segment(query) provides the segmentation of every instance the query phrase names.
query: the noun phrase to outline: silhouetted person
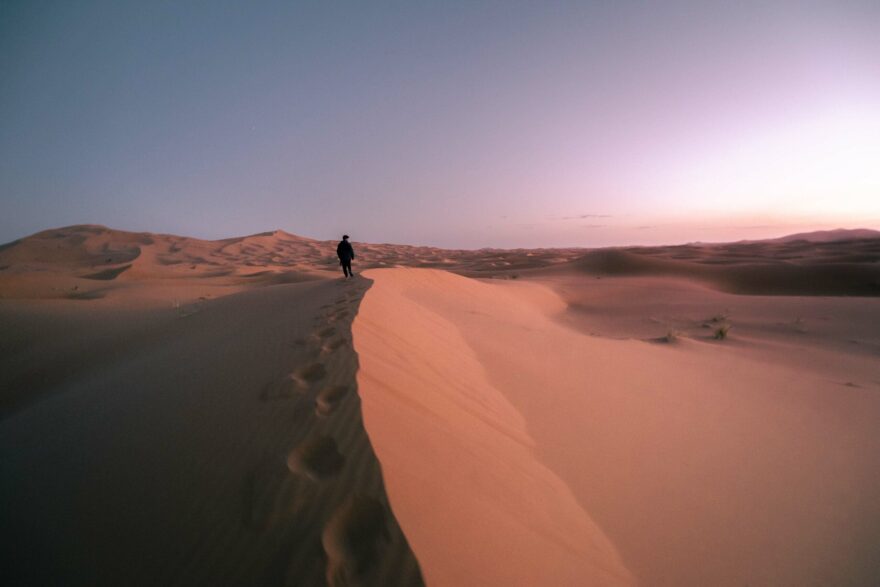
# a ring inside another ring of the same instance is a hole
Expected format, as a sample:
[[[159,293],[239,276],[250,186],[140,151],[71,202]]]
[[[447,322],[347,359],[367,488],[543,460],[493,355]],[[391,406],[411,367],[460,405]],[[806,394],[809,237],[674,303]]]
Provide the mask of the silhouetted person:
[[[343,235],[342,239],[337,247],[337,255],[340,260],[340,265],[342,266],[345,277],[350,277],[354,275],[351,268],[351,262],[355,255],[352,246],[348,241],[349,237],[348,235]]]

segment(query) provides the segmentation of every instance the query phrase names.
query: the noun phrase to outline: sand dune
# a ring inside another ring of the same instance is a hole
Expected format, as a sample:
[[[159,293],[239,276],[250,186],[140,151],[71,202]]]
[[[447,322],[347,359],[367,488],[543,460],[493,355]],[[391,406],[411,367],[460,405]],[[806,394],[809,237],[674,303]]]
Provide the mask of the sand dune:
[[[876,239],[880,238],[880,231],[869,229],[833,229],[791,234],[772,240],[780,242],[793,241],[822,242],[834,242],[867,239]]]
[[[880,376],[875,353],[845,365],[853,370],[843,373],[834,362],[842,354],[815,349],[797,365],[769,362],[760,341],[728,341],[727,346],[691,338],[664,345],[583,335],[567,316],[567,303],[550,289],[535,283],[473,281],[444,272],[398,269],[366,272],[375,282],[352,328],[362,362],[358,377],[366,425],[383,465],[392,505],[421,562],[428,584],[611,584],[634,580],[647,585],[868,585],[879,575],[875,548],[880,526],[880,511],[874,502],[880,474],[874,465],[880,453],[876,424],[880,415]],[[581,564],[558,564],[573,554]],[[609,308],[619,303],[610,295],[603,300]],[[844,377],[860,383],[844,387]]]
[[[222,296],[256,286],[300,282],[323,278],[339,269],[335,253],[336,241],[319,241],[290,234],[280,230],[243,237],[209,241],[171,235],[126,232],[93,225],[80,225],[44,231],[0,247],[0,297],[23,299],[101,299],[125,290],[126,303],[131,303],[131,297],[165,299],[162,291],[171,288],[192,298]],[[470,250],[451,250],[401,245],[357,243],[357,265],[360,269],[399,266],[439,267],[470,275],[491,275],[501,272],[543,267],[577,258],[584,251],[577,249],[539,249],[530,251]]]
[[[7,298],[44,299],[101,299],[128,288],[141,297],[161,296],[161,288],[173,285],[178,292],[189,290],[191,298],[220,296],[256,286],[299,282],[322,278],[338,270],[334,241],[319,241],[293,235],[280,230],[243,237],[211,241],[168,235],[124,232],[99,226],[83,225],[45,231],[0,247],[0,295]],[[401,245],[357,243],[357,266],[362,269],[404,266],[443,269],[471,277],[516,277],[536,272],[567,272],[573,268],[597,276],[658,275],[696,279],[728,292],[755,295],[880,295],[880,239],[870,231],[830,231],[810,240],[809,235],[767,241],[605,249],[453,250]]]
[[[0,447],[4,581],[11,585],[422,585],[418,566],[388,507],[378,462],[364,433],[354,378],[358,360],[350,343],[350,323],[368,283],[322,280],[260,288],[206,301],[190,313],[116,290],[114,300],[7,300],[0,305],[0,379],[3,395]]]
[[[880,239],[812,243],[803,240],[788,241],[778,244],[765,242],[743,244],[615,249],[593,250],[568,264],[591,275],[606,276],[647,275],[680,277],[702,281],[724,291],[754,295],[841,295],[880,296]],[[557,265],[549,271],[569,271],[569,266]]]
[[[873,585],[879,573],[880,509],[877,504],[880,402],[880,298],[878,290],[880,239],[848,233],[772,241],[610,249],[446,250],[428,247],[356,243],[355,270],[368,276],[342,282],[331,241],[318,241],[279,231],[213,241],[84,225],[50,230],[0,246],[0,520],[4,533],[3,578],[17,585],[419,585],[743,585]]]
[[[428,585],[628,585],[633,581],[607,537],[573,496],[568,486],[537,457],[524,417],[489,379],[478,356],[472,353],[447,312],[439,311],[450,298],[465,312],[484,306],[470,296],[491,287],[448,273],[428,270],[396,269],[368,271],[376,289],[366,300],[352,330],[362,365],[358,378],[367,428],[384,468],[393,507],[421,563]]]
[[[279,231],[246,237],[213,241],[206,241],[177,236],[127,232],[86,225],[45,231],[6,245],[0,252],[0,291],[6,298],[81,299],[84,293],[92,293],[91,299],[113,296],[114,292],[137,289],[144,296],[170,286],[180,289],[184,282],[203,295],[226,295],[258,283],[293,283],[319,278],[318,271],[333,259],[319,259],[321,254],[313,241]],[[127,293],[126,304],[132,301]]]

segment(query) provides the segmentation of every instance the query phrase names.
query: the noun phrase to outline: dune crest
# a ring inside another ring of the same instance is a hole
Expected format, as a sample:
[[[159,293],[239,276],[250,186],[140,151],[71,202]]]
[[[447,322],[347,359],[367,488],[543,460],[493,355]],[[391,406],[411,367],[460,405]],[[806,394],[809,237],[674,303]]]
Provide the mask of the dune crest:
[[[428,585],[630,585],[633,581],[610,541],[573,496],[569,488],[536,457],[523,417],[489,380],[481,364],[453,323],[418,301],[431,288],[439,299],[450,294],[458,299],[469,288],[487,288],[483,284],[442,271],[395,269],[368,271],[376,280],[353,325],[353,338],[362,364],[358,376],[366,428],[382,464],[392,506],[418,558]],[[420,297],[408,295],[414,289]]]
[[[361,360],[358,378],[366,428],[382,466],[391,505],[431,585],[575,585],[637,582],[648,585],[757,585],[866,584],[877,571],[871,538],[880,512],[868,505],[880,481],[875,464],[880,448],[875,431],[880,405],[876,390],[878,371],[871,358],[826,342],[809,347],[796,330],[769,338],[766,329],[737,324],[762,305],[756,297],[736,315],[732,339],[720,343],[707,334],[690,333],[665,345],[638,339],[618,340],[581,332],[568,304],[590,295],[597,312],[625,314],[642,311],[658,279],[648,277],[632,302],[622,299],[623,281],[606,291],[606,279],[593,284],[576,271],[547,280],[479,281],[437,270],[393,269],[366,272],[374,282],[353,324],[354,344]],[[695,305],[708,289],[671,281],[680,313]],[[809,307],[841,312],[848,300],[819,300]],[[728,303],[741,296],[710,292]]]
[[[225,585],[318,587],[352,585],[423,585],[417,562],[388,507],[380,469],[363,427],[359,401],[354,386],[357,358],[350,342],[350,323],[367,286],[366,280],[320,280],[256,288],[178,308],[142,302],[138,289],[151,286],[149,279],[127,277],[134,267],[114,279],[127,285],[113,293],[117,300],[0,300],[0,476],[3,487],[0,526],[16,547],[0,550],[5,585]],[[166,296],[184,297],[191,284],[164,284]]]
[[[641,247],[598,249],[587,252],[577,260],[542,270],[547,273],[577,270],[595,276],[660,276],[681,278],[699,281],[719,290],[737,294],[760,295],[861,296],[880,297],[880,245],[877,238],[861,239],[829,241],[786,240],[704,245],[695,244],[664,247]]]

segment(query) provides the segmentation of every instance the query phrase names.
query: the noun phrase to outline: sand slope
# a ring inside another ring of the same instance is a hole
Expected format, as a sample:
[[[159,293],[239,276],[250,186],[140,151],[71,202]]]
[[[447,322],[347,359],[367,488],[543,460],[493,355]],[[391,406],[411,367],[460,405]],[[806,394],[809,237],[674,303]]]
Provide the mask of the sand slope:
[[[387,506],[380,470],[362,426],[354,378],[358,362],[350,341],[349,326],[367,282],[320,281],[256,289],[204,302],[192,312],[132,302],[123,308],[105,301],[7,301],[0,306],[3,353],[0,357],[0,384],[18,400],[7,405],[0,427],[0,523],[3,529],[2,565],[4,581],[11,585],[345,585],[420,585],[420,570]]]
[[[367,272],[374,283],[352,328],[362,363],[358,374],[366,425],[383,465],[392,505],[422,564],[427,581],[437,584],[597,584],[628,581],[625,566],[638,582],[648,585],[870,585],[878,575],[876,544],[880,535],[880,507],[877,503],[880,405],[880,370],[867,358],[854,363],[862,372],[848,374],[873,386],[843,386],[832,362],[794,366],[767,362],[760,351],[726,352],[746,344],[730,340],[727,346],[686,338],[671,345],[589,336],[567,325],[566,304],[555,292],[532,282],[480,282],[437,271],[398,269]],[[561,567],[557,564],[573,554],[580,564]],[[483,561],[508,561],[485,568]]]
[[[383,463],[393,507],[419,557],[428,585],[626,585],[632,581],[610,542],[561,480],[536,457],[524,418],[491,381],[478,358],[446,314],[436,312],[438,301],[449,295],[457,302],[466,300],[468,286],[486,287],[461,277],[435,271],[398,269],[369,271],[376,281],[356,320],[352,334],[363,364],[358,379],[368,430]]]

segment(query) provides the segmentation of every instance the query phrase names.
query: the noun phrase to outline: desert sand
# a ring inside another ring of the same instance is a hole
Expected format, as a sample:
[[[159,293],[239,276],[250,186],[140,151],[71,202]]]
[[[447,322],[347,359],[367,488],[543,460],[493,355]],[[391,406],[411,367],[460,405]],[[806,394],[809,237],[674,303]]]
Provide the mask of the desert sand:
[[[215,243],[119,232],[96,227],[78,227],[31,238],[0,251],[4,266],[0,305],[2,416],[0,435],[4,583],[12,585],[225,585],[422,584],[418,566],[388,507],[380,470],[362,424],[354,377],[358,362],[350,341],[350,326],[367,284],[365,279],[343,283],[294,266],[282,273],[266,272],[248,253],[271,255],[273,247],[299,247],[299,260],[309,255],[309,245],[286,235],[262,236]]]
[[[118,585],[636,585],[874,585],[880,573],[880,432],[880,239],[877,234],[848,232],[756,242],[588,250],[570,249],[461,251],[356,242],[355,279],[343,281],[337,271],[333,241],[316,241],[280,231],[218,241],[78,226],[51,230],[0,247],[0,480],[4,572],[13,584]]]

